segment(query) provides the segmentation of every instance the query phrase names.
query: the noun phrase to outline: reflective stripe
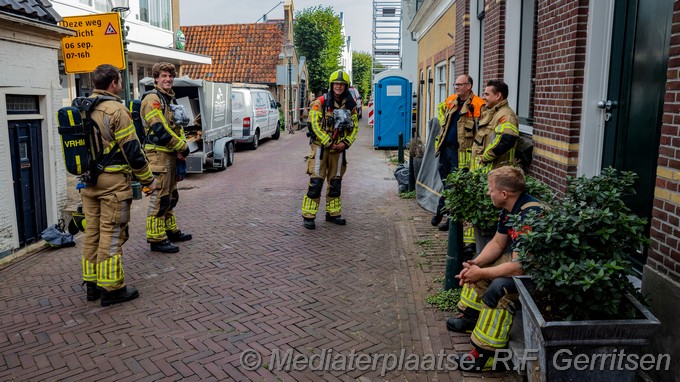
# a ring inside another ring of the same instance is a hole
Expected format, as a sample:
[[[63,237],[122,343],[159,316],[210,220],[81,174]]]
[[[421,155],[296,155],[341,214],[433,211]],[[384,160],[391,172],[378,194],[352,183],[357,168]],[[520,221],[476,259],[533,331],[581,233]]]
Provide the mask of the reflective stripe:
[[[517,136],[520,134],[516,126],[508,122],[504,122],[496,127],[494,131],[495,135],[493,142],[491,142],[484,151],[483,156],[484,160],[488,162],[493,160],[496,156],[491,155],[492,149],[497,146],[500,141],[502,136],[507,130],[511,130],[510,134]],[[512,153],[510,154],[514,159],[514,149],[511,149]]]
[[[82,258],[82,271],[83,281],[97,282],[97,276],[96,267],[94,263],[88,261],[84,258]]]
[[[146,223],[146,235],[147,239],[157,240],[159,241],[166,237],[165,217],[147,216]]]
[[[461,292],[460,303],[466,308],[471,308],[475,310],[482,310],[483,306],[481,301],[481,297],[478,295],[474,288],[470,287],[469,284],[464,284]]]
[[[463,241],[465,245],[474,244],[475,242],[474,231],[474,227],[471,226],[471,227],[465,230],[464,229],[463,237]]]
[[[502,348],[506,346],[509,338],[510,329],[514,318],[512,314],[505,309],[493,309],[485,307],[481,311],[479,319],[473,331],[472,335],[477,341],[472,341],[495,348]]]
[[[465,149],[465,151],[459,151],[459,164],[458,168],[468,168],[470,167],[471,155],[471,149]]]
[[[326,212],[327,212],[332,215],[337,215],[341,213],[341,200],[340,196],[335,198],[327,199],[326,204]]]
[[[317,175],[319,175],[320,167],[321,163],[321,159],[320,158],[322,154],[322,150],[321,147],[317,147],[315,158],[314,170],[314,174]]]
[[[130,124],[129,126],[116,132],[114,135],[115,140],[120,140],[125,137],[131,134],[134,130],[134,124]]]
[[[124,277],[124,273],[121,260],[122,256],[117,254],[97,265],[97,286],[113,286],[122,284]]]
[[[323,130],[323,126],[319,125],[319,120],[324,117],[321,112],[313,109],[309,113],[309,119],[311,122],[312,130],[316,136],[316,138],[322,146],[326,146],[330,141],[330,136]]]
[[[165,220],[165,230],[168,231],[173,231],[177,230],[177,225],[175,215],[174,217],[174,214],[167,218]]]
[[[69,121],[70,126],[75,126],[75,123],[73,115],[73,111],[69,109],[68,111],[67,109],[67,114]]]
[[[345,153],[343,152],[342,151],[339,155],[336,167],[337,167],[336,176],[337,177],[341,177],[342,175],[341,171],[342,169],[342,165],[344,158]]]
[[[305,194],[303,198],[302,207],[302,211],[303,215],[305,214],[314,216],[317,214],[318,210],[318,202],[310,198]]]
[[[176,151],[175,150],[167,148],[163,146],[158,146],[154,144],[145,144],[144,149],[147,150],[151,150],[163,152],[168,153],[173,153]]]
[[[80,155],[76,155],[78,156],[75,156],[76,163],[77,173],[82,174],[82,165],[80,157]]]
[[[352,144],[354,143],[357,137],[359,128],[358,127],[358,118],[356,114],[352,114],[352,119],[354,128],[351,133],[347,136],[344,137],[344,140],[351,145]]]
[[[437,107],[436,114],[436,116],[440,125],[443,131],[445,121],[445,117],[446,101],[440,103]]]

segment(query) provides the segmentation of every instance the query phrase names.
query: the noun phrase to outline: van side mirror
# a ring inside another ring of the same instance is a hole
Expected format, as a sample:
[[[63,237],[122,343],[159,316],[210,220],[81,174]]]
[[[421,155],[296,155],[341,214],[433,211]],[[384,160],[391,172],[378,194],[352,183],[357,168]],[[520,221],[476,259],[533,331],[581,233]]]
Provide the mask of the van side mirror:
[[[276,107],[278,108],[282,108],[280,107],[282,106],[280,102],[277,101],[276,103]]]

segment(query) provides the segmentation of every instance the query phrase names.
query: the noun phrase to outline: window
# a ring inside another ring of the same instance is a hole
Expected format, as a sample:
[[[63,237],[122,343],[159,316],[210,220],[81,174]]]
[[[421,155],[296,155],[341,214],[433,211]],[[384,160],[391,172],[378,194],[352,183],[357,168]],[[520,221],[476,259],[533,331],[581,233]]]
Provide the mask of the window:
[[[426,94],[427,98],[426,103],[426,121],[429,121],[432,117],[432,111],[433,109],[431,105],[432,99],[432,88],[433,82],[432,73],[432,69],[430,66],[427,70],[427,89]]]
[[[26,95],[6,95],[7,114],[35,114],[39,113],[39,100],[38,96]]]
[[[532,105],[533,91],[533,81],[534,53],[535,55],[534,42],[535,0],[522,0],[522,8],[520,32],[521,33],[519,55],[519,66],[517,114],[519,118],[520,124],[533,125],[533,109]]]
[[[94,7],[96,11],[107,12],[111,11],[111,9],[108,1],[106,0],[95,0],[94,3]]]
[[[171,7],[170,0],[140,0],[140,20],[162,29],[171,30]]]
[[[111,11],[110,5],[108,0],[79,0],[79,3],[82,4],[92,7],[94,4],[94,9],[97,11],[103,12],[107,12]]]
[[[449,94],[453,94],[455,91],[455,86],[454,86],[456,78],[455,71],[455,58],[451,58],[449,62],[449,79],[448,84],[449,82]]]
[[[435,107],[445,100],[447,96],[447,79],[446,62],[440,62],[435,68],[435,92],[434,103]]]

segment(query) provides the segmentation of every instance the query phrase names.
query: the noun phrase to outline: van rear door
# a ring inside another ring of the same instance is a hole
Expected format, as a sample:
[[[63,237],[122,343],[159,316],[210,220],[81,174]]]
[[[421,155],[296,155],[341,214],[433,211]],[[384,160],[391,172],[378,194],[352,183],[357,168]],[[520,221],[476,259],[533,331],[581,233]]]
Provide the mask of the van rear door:
[[[233,135],[235,139],[240,139],[250,137],[250,128],[251,120],[243,121],[247,117],[246,112],[247,108],[245,103],[246,101],[243,92],[234,90],[232,93],[232,119]],[[246,126],[244,129],[244,121]]]
[[[268,106],[269,124],[272,131],[274,135],[279,128],[279,111],[273,98],[271,92],[266,92],[269,108]]]
[[[256,126],[260,127],[260,137],[267,137],[272,134],[271,129],[269,125],[269,101],[267,97],[267,93],[259,90],[253,90],[254,113],[256,122]]]

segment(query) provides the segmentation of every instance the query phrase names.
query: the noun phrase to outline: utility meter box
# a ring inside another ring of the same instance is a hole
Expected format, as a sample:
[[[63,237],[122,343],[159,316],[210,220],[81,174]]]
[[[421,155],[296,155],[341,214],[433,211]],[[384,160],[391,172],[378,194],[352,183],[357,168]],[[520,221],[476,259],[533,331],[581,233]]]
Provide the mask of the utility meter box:
[[[373,147],[383,149],[397,149],[399,142],[399,133],[403,134],[405,146],[411,139],[412,89],[412,81],[406,72],[398,70],[386,70],[376,75],[374,81],[374,134]]]

